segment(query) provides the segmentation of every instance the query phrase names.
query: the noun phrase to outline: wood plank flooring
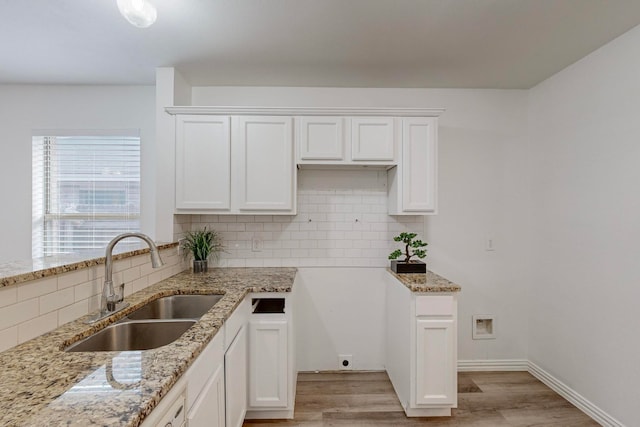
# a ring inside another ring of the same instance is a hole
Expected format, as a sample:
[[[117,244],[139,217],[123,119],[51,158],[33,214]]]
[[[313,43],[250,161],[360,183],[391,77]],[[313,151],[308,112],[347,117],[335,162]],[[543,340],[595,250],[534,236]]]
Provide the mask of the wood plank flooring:
[[[298,375],[295,416],[294,420],[245,420],[244,427],[270,426],[302,426],[306,427],[343,426],[365,427],[370,426],[423,426],[435,427],[448,426],[507,427],[587,427],[600,425],[528,373],[524,372],[471,372],[459,373],[458,406],[451,417],[413,418],[406,417],[385,372],[346,372],[342,373],[302,373]]]

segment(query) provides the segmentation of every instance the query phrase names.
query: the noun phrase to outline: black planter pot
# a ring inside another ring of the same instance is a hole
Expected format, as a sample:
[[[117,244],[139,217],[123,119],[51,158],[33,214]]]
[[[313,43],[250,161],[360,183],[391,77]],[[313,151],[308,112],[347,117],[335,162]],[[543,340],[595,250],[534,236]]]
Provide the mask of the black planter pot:
[[[208,261],[206,260],[194,260],[193,263],[193,272],[196,273],[206,273],[208,269]]]
[[[419,261],[410,261],[408,264],[403,261],[393,260],[391,262],[391,270],[397,274],[412,273],[426,273],[426,263]]]

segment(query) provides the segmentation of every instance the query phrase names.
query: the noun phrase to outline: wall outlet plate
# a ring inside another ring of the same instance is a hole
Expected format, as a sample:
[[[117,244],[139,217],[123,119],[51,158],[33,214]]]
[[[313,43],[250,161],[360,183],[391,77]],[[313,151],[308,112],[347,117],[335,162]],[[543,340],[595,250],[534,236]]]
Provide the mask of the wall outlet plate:
[[[353,370],[352,355],[348,354],[340,354],[342,355],[338,355],[338,369],[341,370]]]

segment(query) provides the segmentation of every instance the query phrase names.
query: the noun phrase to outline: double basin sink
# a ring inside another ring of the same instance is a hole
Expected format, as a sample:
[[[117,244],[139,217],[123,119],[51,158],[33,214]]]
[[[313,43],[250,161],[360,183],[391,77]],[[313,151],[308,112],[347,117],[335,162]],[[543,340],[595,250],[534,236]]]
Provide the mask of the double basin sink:
[[[118,322],[105,328],[83,340],[73,344],[65,349],[66,352],[121,351],[148,350],[166,345],[176,340],[203,315],[221,299],[223,295],[193,295],[174,295],[160,298],[150,301]]]

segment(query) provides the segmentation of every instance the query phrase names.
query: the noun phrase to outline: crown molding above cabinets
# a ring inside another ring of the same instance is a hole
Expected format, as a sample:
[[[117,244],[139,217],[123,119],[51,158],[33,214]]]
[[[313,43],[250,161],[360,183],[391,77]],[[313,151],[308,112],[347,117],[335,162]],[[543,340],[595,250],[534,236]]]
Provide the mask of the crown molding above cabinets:
[[[297,167],[325,169],[352,167],[373,167],[387,170],[388,192],[388,214],[393,215],[431,215],[437,213],[437,133],[438,117],[445,109],[403,108],[297,108],[263,107],[174,106],[164,109],[176,117],[175,147],[176,151],[175,213],[211,214],[296,215]]]
[[[199,115],[269,115],[274,116],[278,115],[289,116],[361,116],[378,117],[382,116],[401,117],[438,117],[446,110],[443,108],[328,108],[306,107],[267,107],[223,106],[171,106],[165,107],[165,111],[172,115],[184,114]]]

